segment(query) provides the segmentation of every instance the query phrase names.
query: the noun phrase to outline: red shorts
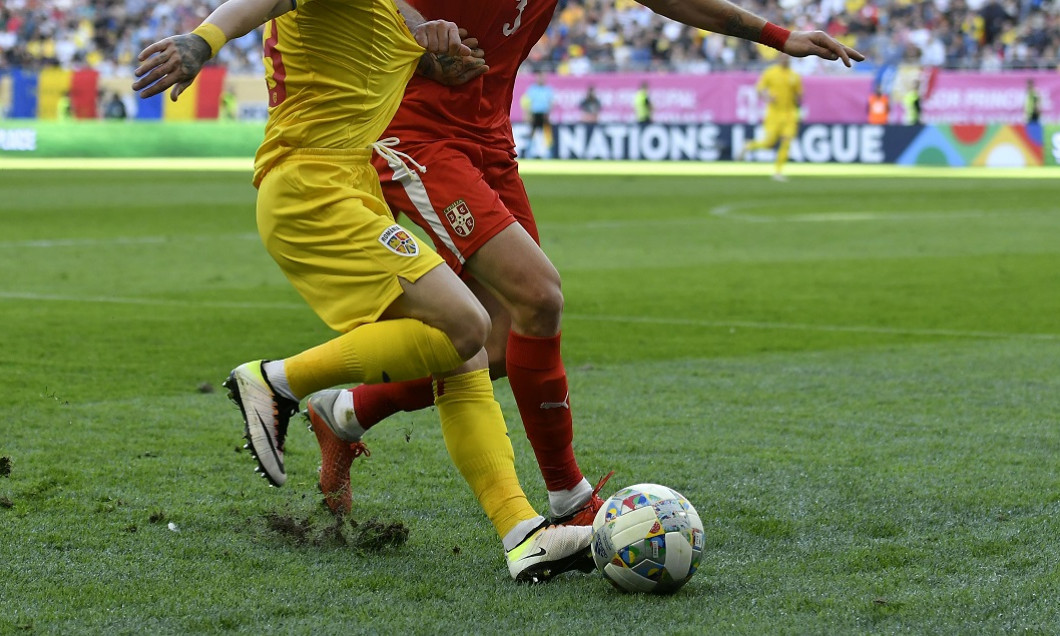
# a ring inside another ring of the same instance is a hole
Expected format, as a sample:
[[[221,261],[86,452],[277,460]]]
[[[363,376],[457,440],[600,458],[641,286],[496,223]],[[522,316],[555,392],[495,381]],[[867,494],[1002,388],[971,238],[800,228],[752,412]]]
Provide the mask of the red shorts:
[[[438,252],[455,272],[462,275],[465,261],[480,247],[512,223],[517,222],[539,243],[539,235],[515,158],[511,153],[467,142],[448,140],[426,143],[401,143],[393,149],[408,155],[428,169],[420,173],[410,161],[405,160],[408,169],[393,164],[376,154],[372,163],[378,172],[384,196],[395,217],[403,213],[428,234],[436,246]]]

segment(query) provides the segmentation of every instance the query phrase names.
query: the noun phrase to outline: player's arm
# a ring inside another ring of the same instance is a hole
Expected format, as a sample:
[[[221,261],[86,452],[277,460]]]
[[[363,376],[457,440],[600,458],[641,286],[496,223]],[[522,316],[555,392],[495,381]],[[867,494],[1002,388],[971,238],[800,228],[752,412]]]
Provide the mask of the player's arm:
[[[453,86],[463,84],[485,73],[489,69],[484,60],[484,52],[478,46],[478,38],[469,38],[465,29],[458,29],[457,34],[462,44],[469,52],[465,54],[435,53],[428,50],[421,58],[416,71],[420,75],[448,86]],[[396,0],[396,4],[410,30],[415,34],[417,28],[428,23],[416,9],[403,0]],[[417,41],[426,49],[430,40],[428,33],[426,41],[417,37]],[[442,21],[434,21],[439,25],[444,24],[453,24]],[[443,34],[437,34],[436,38],[440,41]]]
[[[414,8],[404,0],[395,0],[395,4],[405,20],[416,41],[428,52],[442,55],[459,56],[471,55],[471,48],[464,44],[457,25],[451,22],[443,20],[427,20]]]
[[[173,36],[154,43],[143,50],[138,57],[141,63],[134,73],[139,78],[132,86],[134,91],[140,91],[141,98],[146,98],[162,92],[173,85],[170,96],[173,101],[191,84],[205,63],[218,52],[227,41],[240,37],[270,20],[295,8],[295,0],[227,0],[216,9],[191,33]]]
[[[462,39],[462,43],[470,49],[471,53],[467,55],[456,56],[426,52],[420,59],[416,73],[446,86],[456,86],[464,84],[486,73],[489,69],[484,59],[484,51],[478,47],[478,38],[468,37],[466,30],[461,28],[459,32]]]
[[[768,22],[762,18],[726,0],[638,0],[641,4],[664,16],[691,26],[768,45],[792,56],[803,57],[813,55],[830,60],[841,59],[846,66],[851,66],[851,60],[864,61],[864,55],[840,43],[822,31],[790,31]]]

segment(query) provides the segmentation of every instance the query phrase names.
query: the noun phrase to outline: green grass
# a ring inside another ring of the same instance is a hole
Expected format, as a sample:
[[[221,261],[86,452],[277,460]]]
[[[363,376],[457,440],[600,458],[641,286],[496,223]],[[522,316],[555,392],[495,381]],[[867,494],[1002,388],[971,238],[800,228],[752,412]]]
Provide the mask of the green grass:
[[[399,416],[370,432],[371,457],[354,463],[355,520],[404,523],[410,532],[407,544],[376,550],[358,545],[352,524],[335,531],[315,492],[316,446],[311,434],[297,427],[288,440],[289,483],[283,489],[267,489],[241,446],[239,415],[220,392],[200,392],[245,359],[286,356],[330,337],[268,258],[253,229],[253,193],[247,173],[40,171],[0,170],[0,374],[5,415],[0,424],[0,457],[9,458],[10,475],[0,476],[0,633],[667,633],[1057,633],[1060,629],[1060,472],[1060,216],[1054,180],[799,177],[784,185],[749,176],[528,176],[545,247],[563,274],[567,306],[563,345],[571,381],[579,462],[591,478],[615,468],[609,490],[643,481],[666,483],[690,497],[707,526],[707,555],[698,575],[674,597],[633,597],[617,593],[597,575],[571,575],[534,589],[510,583],[496,537],[445,454],[434,411]],[[498,384],[525,489],[536,507],[545,507],[544,488],[506,385]],[[268,517],[276,515],[309,525],[282,532]]]

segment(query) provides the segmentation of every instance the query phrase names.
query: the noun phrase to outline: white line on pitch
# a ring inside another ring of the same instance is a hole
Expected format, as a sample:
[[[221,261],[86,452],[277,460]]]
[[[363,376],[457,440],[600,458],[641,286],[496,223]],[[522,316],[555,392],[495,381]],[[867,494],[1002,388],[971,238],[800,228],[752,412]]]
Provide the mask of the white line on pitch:
[[[968,210],[949,213],[830,212],[794,215],[740,214],[738,210],[768,209],[776,206],[774,201],[749,201],[736,204],[724,204],[709,208],[709,216],[671,218],[666,222],[687,224],[709,222],[715,217],[744,222],[759,223],[836,222],[883,221],[920,221],[974,218],[1019,214],[1032,214],[1052,212],[1048,210],[1031,208],[1016,210]],[[184,235],[131,237],[34,239],[17,241],[0,241],[0,248],[48,248],[135,245],[172,244],[177,245],[188,242],[207,242],[237,240],[260,240],[256,232],[203,235]],[[545,222],[539,223],[539,227],[551,230],[564,229],[610,229],[659,224],[657,219],[644,218],[623,220],[589,221],[577,223]]]
[[[779,193],[784,187],[768,183],[769,165],[734,162],[671,161],[610,161],[532,160],[520,159],[520,173],[529,175],[614,176],[714,176],[719,177],[750,176],[761,177],[763,187],[775,187]],[[1009,179],[1054,180],[1060,171],[1056,166],[1039,166],[1010,169],[974,167],[911,166],[854,164],[816,164],[790,163],[788,169],[792,176],[814,178],[858,177],[879,178]],[[0,158],[0,170],[111,170],[134,171],[152,170],[175,171],[225,171],[250,173],[253,169],[253,159],[249,157],[231,158],[21,158],[5,156]]]
[[[919,336],[938,336],[960,338],[995,339],[1015,338],[1052,341],[1060,339],[1060,334],[1042,333],[1034,333],[1028,334],[997,332],[885,327],[829,325],[821,325],[801,323],[756,322],[752,321],[711,321],[691,319],[629,316],[609,316],[574,314],[563,314],[566,319],[589,321],[700,327],[707,328],[737,328],[761,330],[784,330],[877,334]]]
[[[8,292],[0,291],[0,299],[84,303],[134,305],[179,307],[207,307],[229,309],[271,309],[300,310],[307,309],[306,305],[298,303],[285,303],[216,301],[159,299],[130,297],[92,296],[85,297],[55,294],[43,294],[28,292]]]
[[[1027,208],[1016,210],[997,209],[987,210],[965,210],[950,212],[926,212],[922,213],[863,211],[842,211],[787,215],[778,215],[766,213],[739,213],[746,210],[775,210],[778,206],[775,200],[768,201],[750,201],[714,206],[708,211],[712,216],[741,221],[757,223],[839,222],[888,221],[929,221],[1006,216],[1017,214],[1052,212],[1052,210]]]
[[[40,248],[127,245],[177,244],[187,242],[228,241],[233,239],[242,240],[260,240],[256,233],[239,233],[237,234],[228,234],[172,236],[114,237],[91,239],[44,239],[0,242],[0,248]]]
[[[564,318],[572,320],[642,324],[652,324],[714,328],[813,331],[831,333],[855,333],[988,339],[1003,339],[1008,338],[1053,341],[1060,341],[1060,334],[1042,333],[1023,334],[1017,333],[862,326],[820,325],[811,324],[743,321],[711,321],[691,319],[633,316],[610,316],[575,314],[565,314]],[[215,308],[230,309],[263,309],[306,310],[306,306],[300,303],[282,303],[211,301],[194,301],[125,297],[99,296],[82,297],[66,295],[0,291],[0,299],[62,302]]]

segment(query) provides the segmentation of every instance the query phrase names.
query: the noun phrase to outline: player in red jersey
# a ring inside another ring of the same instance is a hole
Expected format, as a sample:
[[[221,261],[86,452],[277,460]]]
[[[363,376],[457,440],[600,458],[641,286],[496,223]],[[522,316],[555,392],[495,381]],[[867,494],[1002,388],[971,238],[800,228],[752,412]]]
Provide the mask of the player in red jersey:
[[[488,310],[494,323],[487,347],[493,377],[507,376],[547,488],[553,521],[588,526],[602,502],[594,489],[582,474],[572,449],[573,429],[567,379],[560,352],[560,325],[563,300],[558,272],[540,248],[537,227],[518,171],[510,114],[517,71],[549,25],[558,0],[408,0],[427,19],[442,18],[456,22],[475,36],[488,64],[488,72],[460,87],[450,87],[418,75],[408,84],[402,104],[386,132],[410,160],[375,158],[387,203],[395,213],[404,213],[428,233],[449,265],[461,275]],[[349,506],[349,467],[364,431],[393,413],[421,409],[434,404],[430,378],[415,381],[359,386],[352,390],[324,392],[311,398],[308,408],[312,426],[326,448],[336,449],[323,457],[321,488],[333,510]],[[640,0],[643,6],[688,25],[767,44],[796,57],[812,55],[849,64],[865,58],[822,32],[790,32],[724,0]]]

